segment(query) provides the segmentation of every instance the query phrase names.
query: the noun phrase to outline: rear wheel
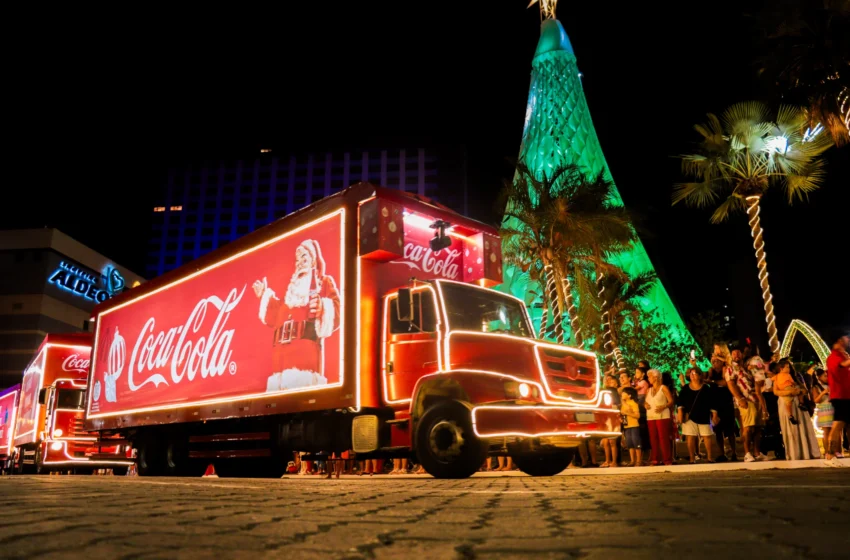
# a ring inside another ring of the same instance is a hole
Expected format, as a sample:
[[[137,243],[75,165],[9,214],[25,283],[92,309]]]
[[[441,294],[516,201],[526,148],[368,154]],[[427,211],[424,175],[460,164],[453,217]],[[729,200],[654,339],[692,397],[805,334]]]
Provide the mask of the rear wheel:
[[[564,471],[569,465],[573,458],[574,454],[574,450],[562,450],[552,453],[544,453],[520,455],[513,456],[514,462],[521,471],[531,476],[554,476]]]
[[[459,401],[442,401],[429,408],[417,422],[415,446],[419,462],[427,472],[436,478],[467,478],[478,470],[487,456],[487,449],[483,442],[476,436],[472,428],[470,410]]]
[[[137,471],[140,476],[157,476],[162,474],[163,468],[163,449],[154,438],[149,437],[145,437],[135,442],[137,451]]]

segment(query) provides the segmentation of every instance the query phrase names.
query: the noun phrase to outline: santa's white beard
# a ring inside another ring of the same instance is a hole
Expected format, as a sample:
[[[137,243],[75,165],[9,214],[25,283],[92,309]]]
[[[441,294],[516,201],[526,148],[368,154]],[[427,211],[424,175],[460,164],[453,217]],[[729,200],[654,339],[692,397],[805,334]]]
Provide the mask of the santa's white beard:
[[[284,301],[288,307],[293,308],[304,307],[308,305],[310,297],[310,287],[312,278],[309,270],[296,270],[291,279],[286,292]]]

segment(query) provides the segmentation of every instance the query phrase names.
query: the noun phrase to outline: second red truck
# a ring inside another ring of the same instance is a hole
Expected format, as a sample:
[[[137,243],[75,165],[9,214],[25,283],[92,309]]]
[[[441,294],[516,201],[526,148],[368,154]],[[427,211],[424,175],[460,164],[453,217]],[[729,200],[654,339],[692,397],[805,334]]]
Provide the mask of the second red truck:
[[[466,477],[477,471],[488,454],[509,454],[528,475],[554,475],[566,467],[581,439],[616,434],[620,415],[602,400],[597,361],[592,353],[537,340],[524,302],[490,288],[502,282],[502,263],[498,231],[425,199],[360,183],[294,213],[178,269],[98,306],[86,406],[87,428],[108,437],[124,437],[136,447],[139,474],[198,474],[212,460],[221,471],[250,460],[274,475],[282,472],[293,451],[336,453],[353,449],[360,457],[414,454],[429,474],[445,478]]]

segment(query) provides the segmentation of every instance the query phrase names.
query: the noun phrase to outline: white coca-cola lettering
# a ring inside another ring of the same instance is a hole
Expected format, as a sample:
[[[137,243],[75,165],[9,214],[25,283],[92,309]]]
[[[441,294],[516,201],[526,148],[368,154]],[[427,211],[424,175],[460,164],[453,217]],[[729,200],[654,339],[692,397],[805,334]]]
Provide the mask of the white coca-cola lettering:
[[[176,385],[185,378],[192,382],[200,369],[201,378],[219,376],[229,370],[235,372],[236,368],[230,368],[231,351],[230,347],[235,329],[224,330],[231,313],[244,296],[247,283],[237,295],[237,288],[232,289],[224,301],[216,296],[207,297],[198,302],[183,325],[169,328],[154,335],[155,318],[149,318],[140,332],[132,352],[128,370],[128,385],[134,391],[151,382],[156,387],[169,384],[161,373],[154,373],[137,385],[134,379],[134,373],[139,375],[165,368],[170,363],[170,378]],[[208,333],[192,340],[203,326],[209,305],[216,308],[218,313]]]
[[[409,243],[404,245],[403,256],[409,266],[422,270],[444,278],[453,280],[458,278],[459,272],[459,263],[454,261],[460,256],[461,252],[455,249],[446,249],[435,253],[429,248]]]
[[[70,372],[80,372],[85,373],[88,371],[90,360],[81,358],[76,354],[71,354],[62,362],[62,370]]]

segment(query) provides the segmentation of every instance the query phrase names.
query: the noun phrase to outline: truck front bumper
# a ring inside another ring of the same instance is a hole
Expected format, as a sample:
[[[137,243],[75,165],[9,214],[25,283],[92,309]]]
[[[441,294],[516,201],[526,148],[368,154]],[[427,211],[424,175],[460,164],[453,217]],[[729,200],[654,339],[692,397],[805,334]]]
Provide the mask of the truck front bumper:
[[[481,438],[495,438],[499,437],[518,438],[539,438],[550,443],[568,446],[576,445],[581,440],[592,437],[612,437],[620,435],[619,428],[620,424],[619,411],[605,408],[578,408],[541,405],[537,406],[507,405],[483,405],[472,408],[472,424],[476,435]]]

